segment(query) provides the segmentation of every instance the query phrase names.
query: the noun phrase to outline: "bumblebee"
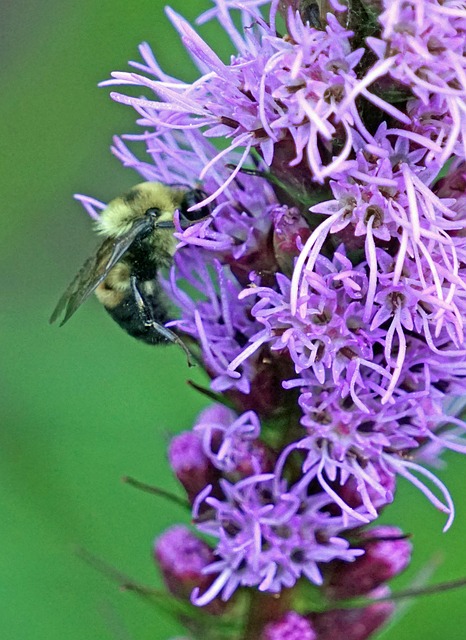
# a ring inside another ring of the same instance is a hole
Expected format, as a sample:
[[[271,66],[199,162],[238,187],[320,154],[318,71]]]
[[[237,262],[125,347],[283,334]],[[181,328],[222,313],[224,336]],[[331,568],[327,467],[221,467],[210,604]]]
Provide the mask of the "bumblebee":
[[[181,226],[187,226],[209,215],[207,206],[190,213],[189,208],[205,199],[206,195],[201,190],[170,186],[157,182],[145,182],[137,185],[125,194],[112,200],[102,212],[95,228],[104,238],[96,253],[87,260],[60,299],[50,319],[51,324],[62,316],[60,326],[67,322],[80,306],[94,292],[109,314],[128,334],[149,344],[177,343],[190,357],[187,348],[178,336],[164,325],[170,318],[166,303],[158,278],[159,269],[171,266],[177,242],[174,236],[174,214],[179,210]]]

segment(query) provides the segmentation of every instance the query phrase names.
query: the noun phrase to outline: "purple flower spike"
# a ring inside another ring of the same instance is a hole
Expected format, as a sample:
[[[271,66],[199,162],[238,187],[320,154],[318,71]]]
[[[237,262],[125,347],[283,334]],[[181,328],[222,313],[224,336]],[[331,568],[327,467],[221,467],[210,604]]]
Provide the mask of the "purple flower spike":
[[[411,545],[395,526],[368,527],[394,499],[399,476],[413,483],[446,518],[446,530],[454,519],[454,506],[447,488],[428,466],[439,467],[444,450],[466,453],[464,412],[466,380],[466,6],[456,0],[359,0],[356,4],[337,0],[215,0],[196,24],[216,20],[233,46],[231,56],[223,60],[184,18],[169,8],[166,13],[198,71],[198,79],[188,83],[163,72],[146,42],[130,72],[116,72],[104,85],[130,86],[135,97],[114,92],[112,98],[135,109],[140,132],[114,139],[112,152],[145,179],[204,194],[189,211],[202,214],[189,225],[183,205],[173,216],[176,250],[165,271],[148,273],[149,283],[158,278],[172,308],[168,326],[187,342],[205,371],[215,404],[199,414],[192,431],[175,436],[170,445],[169,462],[192,503],[192,526],[213,545],[209,547],[182,526],[168,531],[156,544],[156,554],[169,590],[177,597],[218,614],[237,591],[242,635],[263,640],[366,640],[392,616],[393,604],[376,601],[362,609],[312,610],[300,591],[305,581],[332,606],[343,606],[342,599],[390,594],[386,583],[410,564]],[[90,216],[97,220],[105,204],[85,196],[76,196]],[[187,629],[193,637],[209,637],[199,620],[186,613]],[[147,239],[138,237],[123,258],[130,265]],[[141,160],[131,150],[135,142],[145,151]],[[264,603],[264,611],[256,611],[256,599]]]

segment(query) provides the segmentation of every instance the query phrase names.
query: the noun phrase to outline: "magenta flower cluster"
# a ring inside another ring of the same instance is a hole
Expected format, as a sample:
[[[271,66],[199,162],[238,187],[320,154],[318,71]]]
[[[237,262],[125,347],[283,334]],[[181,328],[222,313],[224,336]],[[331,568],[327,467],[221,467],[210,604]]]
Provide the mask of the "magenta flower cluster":
[[[173,267],[163,287],[178,311],[170,325],[179,334],[195,341],[218,403],[203,411],[192,431],[173,438],[169,459],[191,502],[194,527],[210,545],[178,526],[157,543],[156,555],[171,593],[186,598],[188,584],[192,603],[222,614],[244,593],[293,594],[304,582],[316,585],[330,602],[362,595],[369,598],[388,592],[385,582],[409,564],[409,545],[398,530],[364,529],[392,499],[399,475],[409,480],[452,522],[454,511],[448,490],[428,468],[447,449],[466,453],[460,398],[466,394],[466,198],[466,5],[456,0],[360,0],[362,16],[338,1],[310,2],[299,0],[217,0],[197,21],[217,20],[236,49],[229,62],[224,62],[185,20],[169,8],[166,12],[200,74],[193,83],[163,73],[147,44],[140,45],[141,62],[131,62],[134,72],[116,73],[103,85],[130,85],[145,93],[143,98],[112,92],[112,98],[135,109],[143,133],[116,138],[112,151],[146,180],[203,187],[212,215],[177,233],[179,243]],[[393,606],[378,602],[353,612],[332,606],[326,612],[296,611],[289,594],[268,621],[261,617],[244,638],[366,639],[390,616]],[[137,159],[125,141],[144,143],[145,160]],[[93,216],[101,204],[85,197],[83,203]]]

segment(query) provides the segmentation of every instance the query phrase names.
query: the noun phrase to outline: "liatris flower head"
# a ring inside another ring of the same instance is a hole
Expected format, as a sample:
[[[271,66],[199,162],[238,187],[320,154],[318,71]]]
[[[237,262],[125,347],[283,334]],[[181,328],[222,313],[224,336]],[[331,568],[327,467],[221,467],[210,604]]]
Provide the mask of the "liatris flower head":
[[[177,251],[161,285],[174,308],[168,326],[187,342],[208,378],[204,394],[216,401],[197,418],[193,430],[176,436],[170,444],[169,462],[190,499],[194,532],[176,528],[158,542],[157,555],[170,591],[200,608],[233,598],[246,618],[244,639],[366,640],[393,614],[393,604],[372,599],[389,593],[387,582],[410,564],[411,544],[395,526],[367,528],[394,499],[399,476],[409,480],[446,516],[446,529],[452,524],[454,509],[448,490],[427,465],[437,465],[443,450],[466,452],[460,397],[466,393],[466,264],[464,216],[466,79],[465,71],[466,7],[455,0],[361,0],[357,5],[336,0],[215,0],[197,23],[217,20],[234,47],[230,60],[224,62],[184,18],[168,8],[166,12],[200,74],[191,84],[162,72],[147,43],[140,46],[141,62],[132,62],[133,72],[114,73],[106,85],[131,85],[145,95],[135,98],[113,91],[112,98],[134,108],[144,132],[114,139],[115,156],[148,180],[202,189],[203,200],[191,208],[209,207],[209,214],[183,229],[175,216]],[[263,620],[253,606],[256,591],[278,607],[272,620]],[[303,584],[327,602],[325,611],[303,603]],[[341,599],[364,596],[368,606],[353,610],[342,607]],[[82,196],[83,204],[94,218],[103,204]],[[146,154],[141,161],[126,144],[142,141]]]
[[[220,482],[224,497],[222,501],[210,496],[210,486],[198,496],[198,500],[194,506],[194,517],[207,513],[199,510],[204,502],[209,506],[211,515],[199,517],[197,528],[204,533],[217,538],[216,553],[218,559],[204,571],[219,574],[210,587],[203,595],[197,588],[192,597],[194,603],[200,605],[206,604],[219,594],[226,601],[241,586],[256,587],[262,592],[278,593],[284,588],[292,588],[302,575],[315,584],[320,584],[324,581],[318,564],[340,559],[351,562],[364,551],[351,548],[347,540],[338,534],[359,522],[355,518],[352,523],[348,517],[333,516],[326,510],[331,500],[325,492],[308,496],[306,483],[297,485],[289,489],[281,483],[277,485],[272,474],[258,474],[232,484],[224,480]]]

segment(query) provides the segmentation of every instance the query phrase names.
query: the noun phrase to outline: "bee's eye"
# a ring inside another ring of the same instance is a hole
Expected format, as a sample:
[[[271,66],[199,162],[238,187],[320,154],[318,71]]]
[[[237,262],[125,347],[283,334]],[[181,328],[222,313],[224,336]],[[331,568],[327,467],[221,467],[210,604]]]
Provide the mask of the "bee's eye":
[[[207,198],[207,194],[200,189],[193,189],[186,192],[180,206],[180,212],[187,221],[191,222],[195,222],[207,217],[210,213],[210,208],[207,204],[201,208],[194,211],[188,211],[189,208]]]
[[[161,209],[157,207],[153,207],[146,210],[145,215],[148,216],[158,218],[161,214]]]

